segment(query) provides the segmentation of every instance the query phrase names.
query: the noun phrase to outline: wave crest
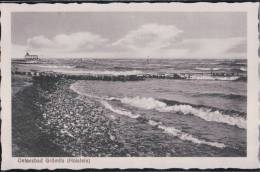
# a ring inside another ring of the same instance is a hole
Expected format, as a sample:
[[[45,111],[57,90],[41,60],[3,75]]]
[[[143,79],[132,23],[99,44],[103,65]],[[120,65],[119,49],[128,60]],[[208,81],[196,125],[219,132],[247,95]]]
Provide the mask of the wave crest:
[[[136,96],[138,97],[128,98],[130,97],[125,97],[119,100],[122,102],[122,103],[131,105],[132,106],[145,109],[149,110],[154,109],[162,109],[167,108],[167,105],[163,102],[156,100],[155,99],[150,97],[151,98],[142,97]]]
[[[218,76],[202,75],[192,75],[190,78],[190,79],[195,80],[213,80],[228,81],[235,81],[239,79],[241,77],[237,76]]]
[[[115,113],[122,115],[127,116],[131,118],[138,118],[139,116],[140,115],[136,115],[128,111],[121,109],[117,109],[115,108],[106,101],[100,101],[103,105],[104,107]]]
[[[102,71],[104,70],[70,70],[72,71],[64,70],[57,70],[57,72],[60,72],[66,74],[82,75],[86,74],[95,75],[111,75],[115,76],[124,75],[124,76],[129,75],[136,75],[143,74],[143,72],[138,70],[121,71],[116,71],[106,70]]]
[[[210,70],[216,71],[221,69],[219,68],[205,68],[201,67],[197,67],[194,69],[205,71],[212,71]]]
[[[164,132],[176,137],[177,137],[182,140],[187,141],[189,141],[193,143],[199,144],[203,144],[219,148],[224,148],[226,147],[225,144],[216,142],[212,142],[199,139],[187,133],[182,132],[182,131],[177,129],[173,127],[169,127],[162,125],[158,125],[158,128],[164,131]],[[153,126],[155,122],[153,121],[149,123],[153,123]]]
[[[244,72],[248,71],[247,70],[247,68],[243,67],[241,67],[240,70]]]
[[[199,139],[187,133],[182,132],[182,131],[177,129],[173,127],[168,127],[164,125],[160,122],[155,122],[157,121],[150,120],[137,114],[133,114],[132,112],[121,109],[119,109],[115,108],[106,101],[101,101],[101,102],[105,107],[111,111],[120,115],[128,116],[128,117],[137,119],[137,120],[142,122],[147,123],[152,126],[156,127],[158,129],[162,130],[166,133],[175,137],[176,137],[181,140],[185,141],[189,141],[196,144],[203,144],[219,148],[223,148],[227,147],[223,143],[211,142]]]
[[[156,110],[160,112],[179,112],[185,115],[193,115],[198,117],[206,121],[211,121],[220,123],[224,123],[229,125],[236,126],[240,128],[246,128],[246,120],[243,118],[238,116],[234,116],[234,117],[227,114],[223,114],[221,111],[217,110],[213,111],[209,108],[199,108],[191,106],[192,105],[182,104],[169,106],[165,103],[154,99],[155,98],[149,98],[141,97],[137,96],[132,98],[127,97],[120,99],[121,102],[135,107],[144,109],[148,110],[152,110],[152,109]]]

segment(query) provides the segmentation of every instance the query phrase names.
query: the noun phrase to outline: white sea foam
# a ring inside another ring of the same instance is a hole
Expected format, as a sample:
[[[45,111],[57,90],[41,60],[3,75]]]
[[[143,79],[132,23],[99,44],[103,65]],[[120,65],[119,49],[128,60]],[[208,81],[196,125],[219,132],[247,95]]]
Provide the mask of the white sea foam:
[[[119,99],[114,97],[107,97],[102,99],[94,96],[95,98],[98,98],[102,105],[109,110],[120,115],[123,115],[135,119],[140,117],[140,115],[136,114],[134,114],[131,112],[124,109],[115,108],[105,100],[120,100],[125,103],[142,108],[149,109],[161,109],[166,108],[167,110],[167,106],[165,103],[155,100],[152,98],[144,98],[136,97],[132,99],[128,98]],[[166,133],[185,141],[189,141],[194,143],[197,144],[205,144],[211,146],[220,148],[224,148],[225,146],[224,144],[215,142],[210,142],[203,140],[201,140],[189,134],[183,132],[174,128],[175,127],[168,127],[164,126],[161,122],[157,122],[149,119],[148,124],[158,128],[162,130]],[[74,91],[78,93],[80,93],[79,92],[73,84],[72,84],[70,88]],[[111,115],[111,119],[115,119],[115,115]],[[94,97],[90,95],[89,95],[85,95],[85,96]]]
[[[169,127],[165,126],[158,122],[151,120],[149,120],[149,124],[153,126],[155,126],[159,129],[163,130],[164,132],[180,139],[185,141],[189,141],[196,144],[203,144],[219,148],[224,148],[226,147],[225,144],[216,142],[211,142],[199,139],[195,137],[190,134],[183,132],[182,131],[177,129],[173,127]]]
[[[71,71],[65,70],[57,70],[55,71],[60,72],[66,74],[82,75],[86,74],[95,75],[111,75],[115,76],[124,75],[124,76],[129,75],[137,75],[142,74],[142,71],[137,70],[123,71],[114,71],[106,70],[102,71],[98,70],[69,70]]]
[[[99,101],[104,105],[104,107],[115,113],[122,115],[127,116],[131,118],[137,118],[140,116],[138,115],[137,115],[123,109],[117,109],[115,108],[106,101],[102,100],[103,101]]]
[[[57,65],[59,66],[55,65],[50,65],[52,64],[46,65],[39,65],[37,64],[36,66],[44,68],[51,68],[55,69],[64,68],[69,69],[74,68],[74,66],[62,65]]]
[[[77,93],[88,97],[97,99],[104,107],[113,112],[121,115],[127,116],[131,118],[137,118],[140,116],[138,115],[132,114],[132,113],[123,109],[117,109],[115,108],[106,101],[104,100],[113,100],[114,98],[110,99],[112,98],[103,98],[96,96],[87,94],[83,94],[80,92],[78,90],[74,84],[73,83],[70,87],[70,89]],[[112,115],[111,116],[112,118],[116,118]]]
[[[162,130],[166,133],[178,138],[185,141],[189,141],[196,144],[203,144],[219,148],[224,148],[225,146],[224,144],[215,142],[211,142],[203,140],[201,140],[187,133],[185,133],[173,127],[168,127],[164,126],[161,122],[157,122],[152,120],[149,120],[148,123],[149,124]],[[106,101],[101,101],[101,102],[104,106],[104,107],[117,114],[127,116],[131,118],[137,118],[141,116],[139,115],[134,114],[131,112],[127,111],[123,109],[117,109],[115,108]]]
[[[213,70],[213,71],[220,70],[220,68],[207,68],[199,67],[194,68],[198,70],[208,71]]]
[[[190,79],[195,80],[215,80],[230,81],[234,81],[240,78],[238,77],[240,76],[227,76],[229,77],[225,76],[218,76],[202,75],[192,75],[191,74]]]
[[[247,71],[247,69],[243,67],[241,67],[240,70],[243,71]]]
[[[152,109],[160,109],[165,108],[168,106],[165,103],[154,99],[155,98],[148,97],[150,98],[142,97],[136,96],[138,97],[125,97],[121,99],[120,99],[122,103],[131,105],[132,106],[145,109],[149,110]]]
[[[109,101],[114,100],[120,100],[120,98],[112,97],[103,97],[103,99],[107,100],[111,100]]]
[[[70,89],[78,94],[81,94],[78,90],[75,83],[70,85]]]
[[[140,97],[136,96],[138,97],[132,97],[134,98],[127,97],[120,99],[121,102],[135,107],[144,109],[149,110],[153,109],[158,111],[161,112],[180,112],[185,115],[190,115],[190,114],[201,118],[202,119],[207,121],[211,121],[220,123],[224,123],[229,125],[236,126],[240,128],[246,128],[246,121],[244,118],[240,117],[233,117],[223,113],[217,110],[215,111],[210,110],[212,109],[206,108],[197,108],[190,105],[184,105],[186,104],[169,106],[165,103],[151,98]]]
[[[101,99],[102,98],[94,95],[93,95],[85,93],[82,92],[78,90],[77,85],[77,83],[75,83],[71,85],[70,88],[70,89],[79,95],[85,96],[88,97],[97,99]]]
[[[236,126],[240,128],[246,128],[246,121],[244,118],[236,116],[237,117],[233,117],[227,114],[224,114],[218,110],[214,111],[208,108],[202,108],[204,107],[199,108],[184,104],[178,105],[169,106],[165,103],[154,99],[155,98],[148,97],[150,98],[136,96],[138,97],[128,97],[120,98],[112,97],[102,98],[97,96],[86,94],[82,94],[85,96],[102,100],[104,106],[108,109],[116,113],[118,113],[122,115],[128,115],[130,118],[131,116],[135,118],[136,115],[130,113],[130,112],[113,108],[106,100],[110,101],[113,100],[118,100],[125,104],[131,105],[131,106],[143,109],[150,110],[154,109],[160,112],[180,112],[185,115],[190,115],[190,114],[201,118],[202,119],[206,121],[211,121],[220,123],[224,123],[229,125]],[[81,94],[75,86],[73,83],[70,88],[74,91],[79,94]]]
[[[230,77],[215,77],[216,80],[231,81],[234,81],[240,78],[239,76],[232,76]]]

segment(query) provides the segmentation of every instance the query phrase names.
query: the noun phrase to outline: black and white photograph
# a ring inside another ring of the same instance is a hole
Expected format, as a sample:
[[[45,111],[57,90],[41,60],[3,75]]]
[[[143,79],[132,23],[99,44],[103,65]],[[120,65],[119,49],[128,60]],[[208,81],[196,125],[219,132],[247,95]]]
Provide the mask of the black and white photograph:
[[[248,52],[250,48],[248,32],[248,13],[244,11],[202,11],[123,11],[85,11],[14,11],[10,13],[10,43],[11,121],[11,157],[20,159],[28,157],[33,158],[41,157],[60,158],[65,157],[124,158],[183,158],[187,157],[204,158],[247,158],[249,154],[248,123],[250,109],[248,104],[257,105],[257,90],[249,89],[250,73],[258,74],[258,69],[250,69]],[[255,104],[249,103],[249,97],[252,93],[256,93]],[[254,118],[258,119],[257,112]]]
[[[246,156],[246,118],[247,96],[246,23],[246,13],[187,13],[128,13],[12,13],[12,39],[14,56],[12,58],[12,118],[13,156],[19,156],[179,156]],[[47,145],[41,148],[37,145],[41,142]],[[52,151],[54,145],[56,152]]]

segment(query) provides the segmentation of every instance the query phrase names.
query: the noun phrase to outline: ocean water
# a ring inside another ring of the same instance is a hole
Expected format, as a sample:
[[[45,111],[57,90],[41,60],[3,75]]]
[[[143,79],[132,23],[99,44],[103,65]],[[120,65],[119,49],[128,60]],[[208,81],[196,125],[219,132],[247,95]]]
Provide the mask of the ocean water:
[[[246,78],[247,74],[247,60],[223,60],[219,59],[209,60],[195,60],[191,59],[181,60],[164,60],[154,59],[150,60],[132,59],[117,59],[109,60],[101,59],[95,60],[73,59],[57,59],[55,60],[46,60],[39,64],[30,64],[31,68],[70,74],[122,75],[154,74],[189,73],[193,74],[191,78],[187,80],[159,79],[154,79],[148,78],[142,81],[128,81],[124,82],[80,80],[72,84],[70,88],[81,96],[87,98],[88,100],[98,102],[100,106],[104,108],[107,116],[119,122],[117,127],[121,134],[121,139],[125,140],[125,144],[129,150],[133,150],[133,152],[139,152],[138,156],[232,156],[246,156],[246,129],[247,107],[247,84],[246,80],[239,80],[240,77]],[[232,76],[221,76],[217,78],[212,77],[211,73],[232,73]]]
[[[34,64],[29,64],[32,68],[44,70],[53,71],[71,74],[99,74],[120,75],[124,75],[147,74],[145,73],[154,74],[159,74],[166,73],[164,74],[177,73],[183,73],[187,72],[196,74],[200,73],[221,72],[239,74],[239,76],[246,76],[247,70],[247,60],[222,60],[218,59],[214,60],[204,59],[176,59],[172,60],[168,59],[110,59],[43,59],[39,62]],[[210,77],[198,75],[194,75],[194,79],[204,79],[210,80]],[[223,77],[219,80],[230,80],[230,78]],[[22,66],[28,66],[28,64],[19,64]]]
[[[176,151],[173,155],[180,156],[245,156],[246,146],[246,96],[238,93],[242,88],[246,89],[246,84],[240,82],[235,84],[229,81],[229,83],[217,83],[222,81],[200,81],[195,84],[194,81],[158,80],[150,80],[146,81],[124,82],[92,81],[79,81],[73,84],[70,88],[80,95],[84,95],[89,99],[100,102],[100,105],[106,108],[111,118],[115,120],[120,119],[120,126],[117,127],[128,136],[122,136],[129,139],[130,144],[134,139],[136,143],[132,143],[131,148],[138,144],[142,145],[144,140],[150,140],[150,144],[154,144],[154,142],[158,142],[162,145],[170,145],[181,150],[181,146],[187,144],[184,148],[189,147],[183,152]],[[171,138],[160,138],[156,132],[161,132],[161,135],[166,135]],[[177,139],[182,143],[175,143]],[[198,146],[198,151],[193,148]],[[142,136],[137,137],[141,132]],[[228,94],[228,90],[233,92]]]

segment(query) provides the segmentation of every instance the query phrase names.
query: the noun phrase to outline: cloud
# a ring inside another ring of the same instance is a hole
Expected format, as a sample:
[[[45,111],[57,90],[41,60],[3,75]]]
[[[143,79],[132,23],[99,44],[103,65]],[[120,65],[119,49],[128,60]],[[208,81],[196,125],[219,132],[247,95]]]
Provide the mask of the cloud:
[[[164,25],[153,23],[148,23],[130,31],[114,41],[112,41],[97,34],[88,32],[80,32],[68,34],[58,34],[51,38],[41,35],[32,37],[27,40],[27,46],[24,47],[19,45],[15,45],[14,51],[20,52],[29,50],[32,53],[36,53],[45,57],[81,57],[104,58],[147,58],[148,56],[151,58],[244,58],[246,54],[246,38],[242,37],[218,38],[190,38],[184,37],[188,34],[173,25]],[[23,57],[25,53],[24,52],[19,56]]]
[[[99,35],[88,32],[76,32],[78,33],[66,34],[61,34],[57,35],[50,39],[47,38],[41,35],[42,36],[37,36],[30,38],[27,40],[27,44],[30,49],[47,49],[51,50],[68,52],[79,51],[86,51],[95,49],[98,46],[105,44],[108,40],[105,38],[103,38]]]
[[[137,29],[129,32],[123,37],[117,41],[112,44],[115,46],[122,46],[126,48],[130,48],[134,50],[146,49],[150,49],[150,50],[163,48],[168,46],[173,42],[175,41],[176,37],[180,35],[182,31],[176,27],[172,25],[162,25],[151,23],[152,24],[147,24],[143,25]]]
[[[152,23],[143,25],[135,30],[131,31],[111,45],[119,47],[130,55],[139,57],[162,58],[219,58],[228,57],[232,58],[236,57],[240,58],[245,55],[245,52],[235,53],[239,51],[232,52],[237,46],[246,46],[246,39],[242,37],[222,38],[205,38],[197,39],[185,38],[185,33],[173,25],[161,25]]]
[[[189,50],[187,55],[188,57],[215,58],[220,58],[228,56],[242,56],[246,53],[244,52],[239,53],[241,54],[234,52],[232,52],[232,48],[233,50],[237,47],[240,46],[246,46],[246,39],[242,37],[233,37],[229,38],[217,38],[197,39],[185,39],[175,46],[179,47],[184,48]],[[243,50],[247,48],[243,47]],[[229,58],[233,58],[235,57],[231,57]]]
[[[111,58],[115,57],[114,54],[114,53],[103,52],[99,51],[93,51],[85,52],[87,51],[79,52],[73,52],[57,51],[53,49],[49,50],[45,49],[28,49],[28,47],[15,44],[12,44],[12,48],[11,55],[12,58],[24,58],[26,52],[28,52],[31,54],[35,54],[39,55],[40,58]]]
[[[36,36],[32,38],[29,38],[27,41],[29,47],[37,49],[46,48],[53,48],[55,47],[55,43],[50,40],[47,38],[41,35],[40,36]]]

